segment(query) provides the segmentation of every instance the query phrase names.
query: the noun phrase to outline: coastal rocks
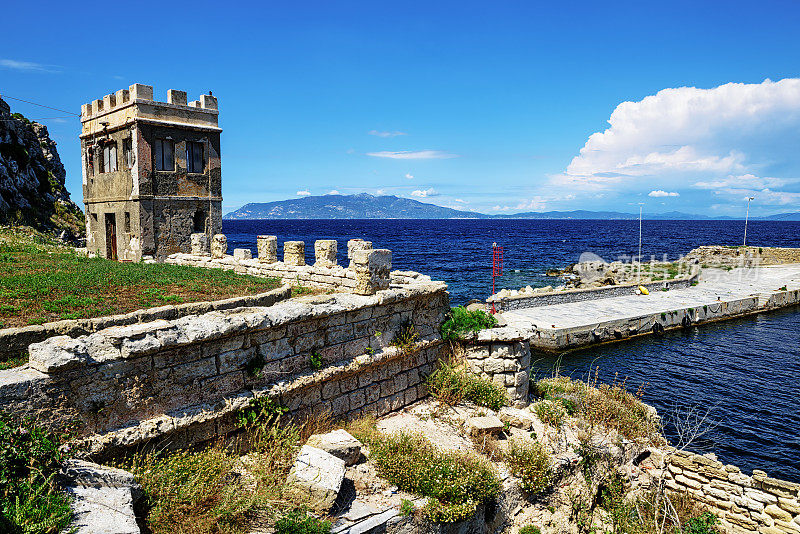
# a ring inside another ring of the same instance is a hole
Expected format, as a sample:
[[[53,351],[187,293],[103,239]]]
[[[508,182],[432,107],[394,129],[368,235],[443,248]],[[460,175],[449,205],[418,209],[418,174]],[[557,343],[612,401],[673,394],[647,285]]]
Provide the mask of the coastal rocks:
[[[303,445],[297,459],[290,472],[287,483],[308,492],[316,509],[321,512],[326,513],[331,509],[341,488],[346,469],[345,461],[321,449],[307,445]]]
[[[59,475],[59,480],[67,493],[72,499],[71,505],[74,517],[70,527],[77,534],[139,534],[140,530],[137,524],[133,506],[143,495],[142,490],[132,474],[122,470],[98,465],[90,462],[72,459],[66,461]]]
[[[223,234],[215,234],[212,239],[211,248],[211,255],[212,259],[220,259],[224,257],[227,250],[227,237]]]

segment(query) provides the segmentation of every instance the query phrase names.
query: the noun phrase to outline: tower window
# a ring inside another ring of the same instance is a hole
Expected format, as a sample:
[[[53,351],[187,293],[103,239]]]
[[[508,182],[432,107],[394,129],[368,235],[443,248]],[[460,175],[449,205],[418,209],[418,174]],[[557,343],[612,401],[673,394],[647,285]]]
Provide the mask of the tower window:
[[[155,139],[155,168],[159,171],[174,171],[174,142],[169,139]]]
[[[103,148],[103,156],[101,172],[113,172],[117,171],[117,145],[115,141],[104,145]]]
[[[130,170],[134,164],[134,156],[132,148],[132,138],[127,138],[123,140],[123,149],[126,167]]]
[[[189,173],[204,173],[203,143],[195,142],[187,142],[186,147],[187,155],[186,159],[187,163],[187,169]]]
[[[130,212],[124,212],[124,230],[127,234],[131,232],[131,217]]]

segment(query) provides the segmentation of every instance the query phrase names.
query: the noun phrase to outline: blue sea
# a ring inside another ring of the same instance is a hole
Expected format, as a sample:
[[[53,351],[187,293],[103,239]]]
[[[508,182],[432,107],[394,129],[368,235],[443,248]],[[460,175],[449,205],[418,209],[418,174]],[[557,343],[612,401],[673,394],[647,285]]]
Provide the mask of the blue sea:
[[[758,467],[775,477],[800,482],[800,309],[796,308],[694,328],[657,339],[647,338],[569,353],[558,360],[541,354],[534,367],[539,376],[547,375],[558,362],[562,373],[584,379],[591,368],[605,381],[626,380],[632,391],[644,384],[644,401],[656,407],[666,421],[668,435],[674,436],[671,414],[693,410],[708,415],[714,426],[694,447],[714,451],[722,461],[738,465],[747,472]],[[223,221],[223,232],[228,236],[229,248],[255,248],[257,234],[278,235],[279,244],[286,240],[305,240],[307,261],[312,262],[314,239],[338,239],[340,264],[346,264],[346,241],[357,237],[373,241],[375,247],[392,249],[394,269],[418,271],[448,283],[453,306],[474,299],[485,299],[491,292],[492,243],[504,246],[504,275],[498,279],[498,289],[556,284],[560,281],[544,274],[550,268],[562,268],[577,261],[583,252],[592,252],[610,261],[638,255],[639,221],[553,220],[283,220]],[[674,260],[698,246],[711,244],[736,245],[743,243],[744,221],[643,221],[642,257]],[[751,221],[748,226],[748,245],[800,247],[800,222]]]

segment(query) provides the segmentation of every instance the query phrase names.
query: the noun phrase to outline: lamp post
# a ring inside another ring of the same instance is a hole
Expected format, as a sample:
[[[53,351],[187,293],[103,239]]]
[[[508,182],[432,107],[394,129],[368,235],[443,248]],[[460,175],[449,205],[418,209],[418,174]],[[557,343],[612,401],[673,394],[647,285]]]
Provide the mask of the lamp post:
[[[638,256],[638,260],[639,264],[641,264],[642,248],[642,211],[643,207],[641,203],[640,205],[639,224],[639,239]]]
[[[750,202],[755,199],[753,198],[755,197],[748,197],[747,199],[748,203],[747,205],[746,216],[744,234],[743,246],[746,246],[747,232],[747,228],[749,216],[749,210]]]

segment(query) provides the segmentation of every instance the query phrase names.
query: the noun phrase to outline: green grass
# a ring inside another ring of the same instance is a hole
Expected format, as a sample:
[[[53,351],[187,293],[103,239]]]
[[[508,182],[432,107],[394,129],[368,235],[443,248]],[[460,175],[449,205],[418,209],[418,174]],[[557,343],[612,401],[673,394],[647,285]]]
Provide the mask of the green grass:
[[[41,534],[58,532],[70,523],[72,516],[67,495],[59,490],[53,481],[64,458],[64,453],[59,450],[60,439],[55,433],[44,430],[31,421],[14,422],[0,414],[0,532],[12,534]]]
[[[535,442],[529,444],[519,441],[512,441],[504,458],[512,473],[521,479],[521,486],[524,491],[532,495],[538,494],[545,490],[551,483],[553,479],[552,463],[549,455],[541,443]]]
[[[488,461],[480,457],[462,452],[439,450],[423,437],[401,433],[388,435],[375,430],[374,426],[362,425],[360,430],[353,430],[357,438],[370,446],[370,461],[376,465],[378,474],[402,490],[421,496],[428,497],[428,502],[422,510],[423,515],[435,522],[451,522],[465,519],[473,515],[478,506],[495,498],[500,490],[500,481]]]
[[[0,230],[0,323],[2,327],[21,326],[65,319],[86,318],[130,312],[139,309],[172,304],[220,299],[263,292],[278,287],[279,280],[237,274],[229,271],[163,264],[125,263],[79,256],[66,247],[59,246],[39,235],[27,236],[6,230]]]
[[[456,365],[441,360],[439,366],[426,380],[428,391],[442,403],[450,405],[456,404],[464,400],[468,400],[478,405],[497,410],[510,404],[507,392],[504,388],[489,380],[480,377],[472,373],[462,364]]]
[[[484,329],[493,327],[497,325],[497,321],[495,317],[481,310],[476,310],[470,311],[463,307],[453,307],[451,311],[450,315],[441,328],[441,334],[443,339],[453,341],[457,340],[460,336],[469,332],[477,332]]]

